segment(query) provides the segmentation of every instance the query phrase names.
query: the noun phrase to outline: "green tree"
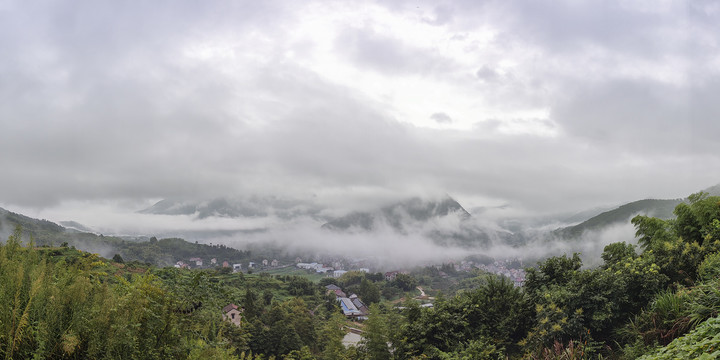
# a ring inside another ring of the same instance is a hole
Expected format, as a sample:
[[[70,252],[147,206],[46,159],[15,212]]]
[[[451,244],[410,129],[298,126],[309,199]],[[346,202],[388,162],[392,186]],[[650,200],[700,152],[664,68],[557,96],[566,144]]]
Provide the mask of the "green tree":
[[[673,237],[671,225],[665,221],[657,218],[639,215],[632,218],[631,223],[636,227],[636,232],[635,236],[638,238],[638,242],[641,248],[644,250],[651,248],[654,243],[660,243],[669,240]]]
[[[537,293],[544,287],[549,287],[553,285],[563,286],[571,280],[574,273],[578,271],[583,265],[578,253],[575,253],[570,259],[566,255],[560,256],[552,257],[538,264],[537,268],[530,268],[526,269],[526,273],[525,290],[532,296]]]
[[[417,285],[417,280],[413,276],[406,274],[398,273],[393,281],[392,280],[393,285],[405,291],[409,291],[415,289]]]
[[[360,284],[358,295],[364,303],[369,305],[380,301],[380,291],[377,285],[366,279],[363,279]]]
[[[381,312],[377,304],[372,304],[370,307],[370,314],[366,324],[365,330],[363,334],[363,339],[360,344],[360,349],[363,354],[365,359],[372,360],[389,360],[391,357],[390,350],[388,346],[389,339],[388,326],[385,320],[385,316]]]
[[[637,257],[634,249],[634,245],[623,242],[617,242],[606,245],[603,252],[601,256],[604,261],[603,268],[608,268],[612,267],[618,263],[625,260],[629,258],[631,259]]]
[[[342,330],[345,320],[344,316],[338,312],[335,312],[325,323],[319,333],[320,346],[322,350],[321,355],[321,359],[326,360],[340,360],[345,358],[345,349],[341,341],[346,333]]]

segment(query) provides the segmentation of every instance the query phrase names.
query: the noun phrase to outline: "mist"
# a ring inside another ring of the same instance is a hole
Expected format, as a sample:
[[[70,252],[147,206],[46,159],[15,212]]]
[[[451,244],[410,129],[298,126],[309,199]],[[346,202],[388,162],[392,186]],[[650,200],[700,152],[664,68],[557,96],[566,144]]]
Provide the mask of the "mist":
[[[283,255],[290,257],[300,255],[318,258],[328,257],[370,260],[382,269],[404,268],[422,265],[445,263],[479,255],[496,259],[522,259],[528,267],[547,257],[580,253],[585,265],[589,267],[601,264],[601,255],[605,246],[614,242],[635,243],[633,226],[628,222],[608,227],[601,231],[587,231],[580,238],[569,240],[553,236],[553,230],[570,225],[559,222],[546,223],[526,214],[516,219],[521,229],[514,233],[501,225],[509,210],[502,208],[497,212],[490,211],[477,213],[468,219],[454,212],[446,216],[432,218],[424,222],[415,222],[405,219],[402,231],[383,221],[378,221],[373,229],[349,228],[341,232],[322,228],[328,218],[304,215],[292,218],[277,217],[269,208],[267,216],[245,217],[230,217],[210,216],[198,219],[197,214],[179,215],[144,214],[136,211],[137,205],[124,209],[116,203],[88,206],[84,203],[63,205],[62,211],[47,210],[30,215],[57,221],[72,219],[100,234],[146,238],[180,237],[188,241],[209,244],[221,244],[241,250],[266,247],[281,250]],[[79,248],[111,258],[115,251],[111,247],[85,242]],[[453,236],[475,239],[472,243],[453,243]],[[384,203],[378,200],[359,207],[364,209]],[[343,213],[335,210],[330,213]]]

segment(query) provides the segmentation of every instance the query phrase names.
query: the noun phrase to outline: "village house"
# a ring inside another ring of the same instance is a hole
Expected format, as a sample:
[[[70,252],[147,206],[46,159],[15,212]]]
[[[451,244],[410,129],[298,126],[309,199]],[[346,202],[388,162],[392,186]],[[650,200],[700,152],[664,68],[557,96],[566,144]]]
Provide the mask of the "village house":
[[[217,264],[217,260],[216,258],[212,258],[210,261],[211,265],[213,265]]]
[[[340,304],[343,314],[348,318],[356,320],[366,320],[369,313],[367,306],[356,296],[351,296],[350,298],[346,297],[338,297],[337,299]]]
[[[387,272],[384,274],[386,281],[392,281],[397,277],[398,271],[390,271],[392,272]]]
[[[243,310],[236,305],[231,303],[226,306],[222,309],[223,315],[223,320],[229,321],[237,326],[241,326],[241,314]]]
[[[242,264],[238,263],[237,264],[233,264],[233,271],[234,273],[241,272],[242,270]]]
[[[279,263],[277,259],[273,259],[275,260],[272,260],[271,265],[272,267],[276,267],[279,266]]]
[[[229,264],[228,261],[223,261],[222,266],[222,267],[226,268],[231,266]]]
[[[269,263],[267,259],[263,259],[262,262],[262,266],[268,266]]]
[[[197,257],[194,257],[189,259],[190,262],[195,262],[196,266],[201,266],[203,265],[203,261],[201,258]]]
[[[336,297],[337,298],[346,297],[346,295],[341,289],[341,288],[336,285],[332,284],[326,286],[327,292],[327,293],[331,293],[335,295]]]

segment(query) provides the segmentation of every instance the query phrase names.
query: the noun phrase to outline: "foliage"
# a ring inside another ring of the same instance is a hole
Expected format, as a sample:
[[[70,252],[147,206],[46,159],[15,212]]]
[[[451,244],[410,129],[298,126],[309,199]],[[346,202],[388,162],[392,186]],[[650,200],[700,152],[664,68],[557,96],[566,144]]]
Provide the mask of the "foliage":
[[[367,279],[363,279],[360,284],[358,291],[358,295],[364,303],[369,305],[380,301],[380,291],[377,285],[376,285]]]
[[[716,359],[720,357],[720,318],[714,317],[704,322],[691,332],[686,335],[676,339],[666,346],[657,349],[646,355],[638,358],[642,360],[687,359]]]
[[[362,340],[360,344],[360,351],[363,356],[363,358],[371,360],[388,360],[392,357],[388,346],[389,338],[389,330],[388,325],[385,319],[385,315],[381,313],[380,309],[377,304],[372,304],[370,307],[370,313],[369,318],[366,323],[365,332]]]
[[[395,278],[392,282],[392,285],[404,291],[409,291],[414,289],[418,285],[417,281],[413,276],[408,274],[398,273]]]
[[[720,278],[720,253],[712,253],[707,255],[703,261],[698,268],[698,276],[700,280],[708,281],[718,279]]]
[[[462,345],[459,349],[449,353],[441,352],[437,353],[437,357],[442,360],[501,360],[506,358],[504,349],[502,347],[498,347],[491,341],[485,338],[481,338],[477,339],[473,339]]]
[[[507,348],[511,351],[517,351],[517,344],[524,336],[530,324],[530,313],[527,295],[503,278],[488,277],[487,285],[472,291],[464,292],[448,300],[437,299],[434,308],[422,309],[408,301],[404,313],[406,321],[399,327],[398,335],[393,344],[401,358],[416,356],[423,354],[430,356],[460,352],[467,346],[468,339],[478,339],[483,338],[490,342],[498,349]]]

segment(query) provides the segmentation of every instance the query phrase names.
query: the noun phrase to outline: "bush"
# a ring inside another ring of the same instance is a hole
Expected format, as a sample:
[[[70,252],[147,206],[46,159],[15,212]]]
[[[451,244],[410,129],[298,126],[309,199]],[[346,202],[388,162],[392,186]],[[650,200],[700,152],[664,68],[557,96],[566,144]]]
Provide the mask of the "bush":
[[[716,279],[720,278],[720,253],[712,253],[705,257],[705,258],[698,268],[698,275],[699,279],[704,280],[709,280]]]

